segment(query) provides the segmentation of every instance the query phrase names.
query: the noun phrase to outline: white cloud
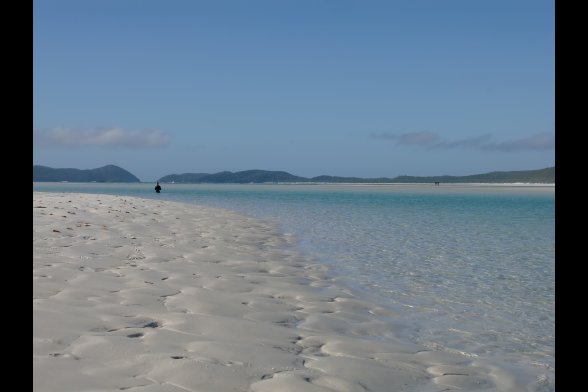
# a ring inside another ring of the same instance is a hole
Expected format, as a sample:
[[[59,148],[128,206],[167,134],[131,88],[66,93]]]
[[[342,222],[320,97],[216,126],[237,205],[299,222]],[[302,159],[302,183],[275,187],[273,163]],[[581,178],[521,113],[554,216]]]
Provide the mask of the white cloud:
[[[443,140],[436,132],[427,131],[400,134],[388,133],[372,133],[369,137],[380,139],[394,140],[397,144],[405,145],[418,146],[433,149],[469,148],[481,150],[509,152],[527,150],[550,150],[554,149],[555,143],[555,138],[554,133],[542,133],[525,138],[508,141],[498,142],[492,141],[492,136],[488,134],[481,135],[473,137],[451,141]]]
[[[555,137],[554,133],[542,133],[529,137],[511,141],[490,144],[487,148],[493,150],[509,151],[528,150],[545,150],[554,149],[555,145]]]
[[[149,148],[158,148],[168,146],[169,138],[165,132],[157,130],[130,131],[115,127],[109,128],[96,128],[90,129],[68,128],[56,128],[45,130],[34,130],[34,140],[41,145],[65,147],[112,147],[138,149]]]

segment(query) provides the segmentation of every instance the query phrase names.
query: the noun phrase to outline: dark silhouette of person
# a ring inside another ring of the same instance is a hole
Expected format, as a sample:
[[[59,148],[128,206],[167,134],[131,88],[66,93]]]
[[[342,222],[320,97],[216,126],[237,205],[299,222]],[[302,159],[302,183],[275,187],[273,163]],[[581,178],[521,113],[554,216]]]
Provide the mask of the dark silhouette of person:
[[[154,189],[155,189],[156,193],[160,193],[161,189],[161,185],[160,187],[159,182],[157,182],[157,183]]]

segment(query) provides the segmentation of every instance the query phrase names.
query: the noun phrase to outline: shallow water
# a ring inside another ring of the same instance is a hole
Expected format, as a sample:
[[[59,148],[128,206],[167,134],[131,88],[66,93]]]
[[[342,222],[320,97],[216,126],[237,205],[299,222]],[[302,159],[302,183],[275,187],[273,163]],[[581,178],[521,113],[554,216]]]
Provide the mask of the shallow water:
[[[554,288],[555,238],[554,187],[550,186],[412,185],[192,185],[164,184],[162,194],[156,195],[151,184],[101,184],[35,183],[33,190],[102,193],[165,199],[233,209],[278,224],[283,231],[295,238],[295,246],[310,258],[332,266],[334,275],[341,283],[402,314],[401,319],[390,320],[400,337],[433,349],[457,352],[499,365],[523,376],[539,379],[536,390],[554,390]]]

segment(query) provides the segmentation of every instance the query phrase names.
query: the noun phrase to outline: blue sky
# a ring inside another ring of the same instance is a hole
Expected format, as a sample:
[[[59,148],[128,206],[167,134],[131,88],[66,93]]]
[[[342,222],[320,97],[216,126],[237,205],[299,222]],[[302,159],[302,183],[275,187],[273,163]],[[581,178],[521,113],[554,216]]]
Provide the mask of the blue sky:
[[[96,168],[110,163],[121,166],[147,182],[171,173],[234,171],[253,169],[280,170],[303,176],[329,175],[371,177],[406,175],[466,175],[498,170],[537,169],[554,165],[554,1],[534,0],[408,0],[404,1],[348,0],[169,0],[50,0],[34,2],[34,56],[33,163],[54,167]]]

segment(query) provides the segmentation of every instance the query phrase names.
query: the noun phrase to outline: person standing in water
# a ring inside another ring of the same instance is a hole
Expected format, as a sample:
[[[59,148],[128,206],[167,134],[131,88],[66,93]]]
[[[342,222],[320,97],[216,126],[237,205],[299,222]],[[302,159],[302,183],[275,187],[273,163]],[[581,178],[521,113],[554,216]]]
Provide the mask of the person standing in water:
[[[159,182],[157,182],[157,183],[154,189],[155,189],[156,193],[160,193],[161,189],[161,185],[160,187]]]

